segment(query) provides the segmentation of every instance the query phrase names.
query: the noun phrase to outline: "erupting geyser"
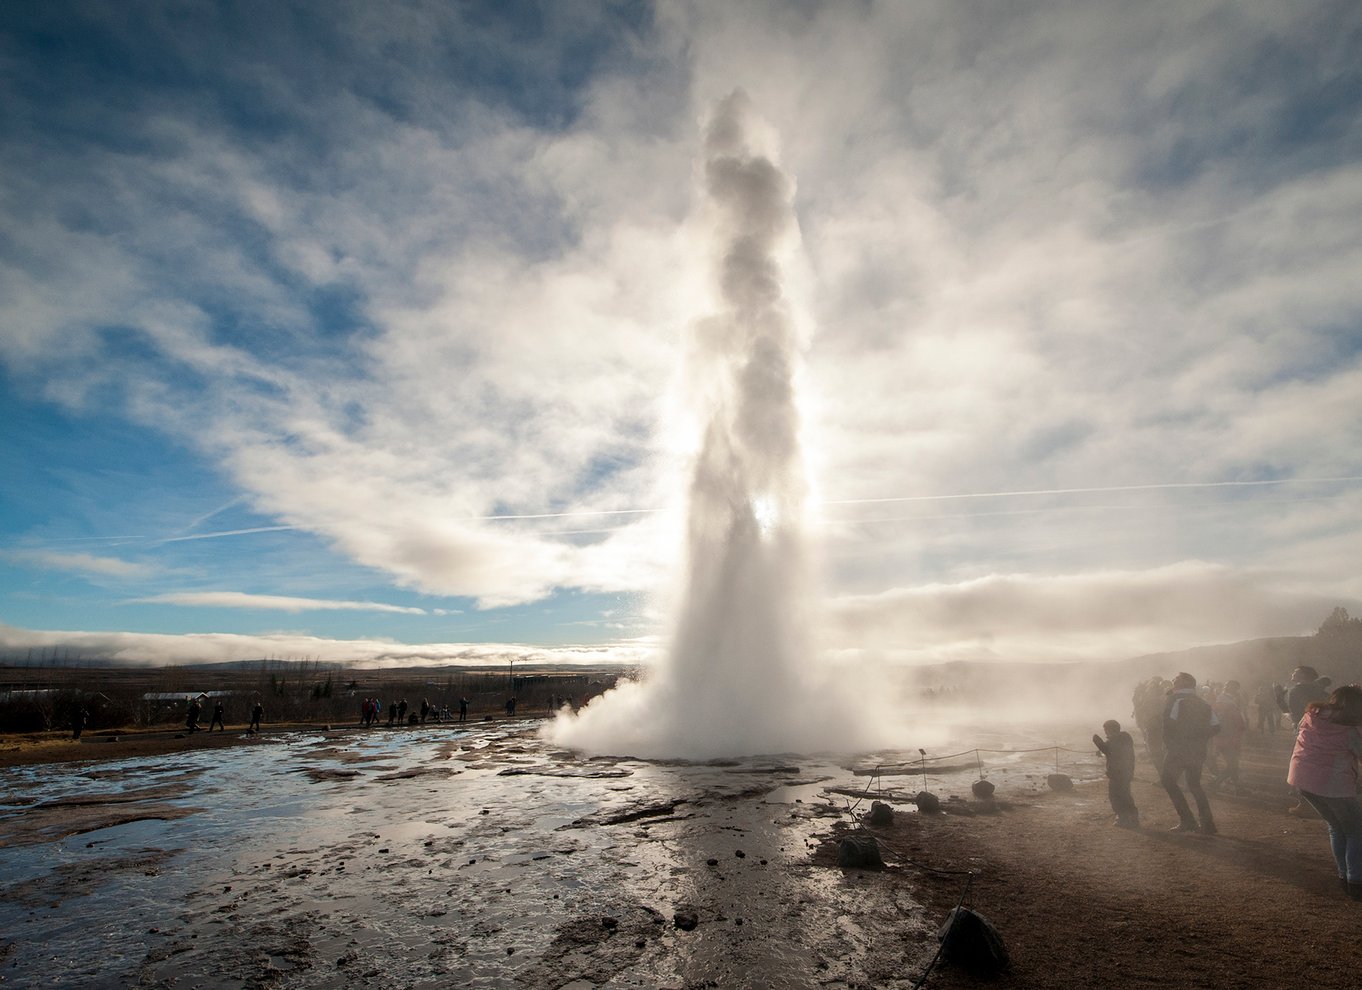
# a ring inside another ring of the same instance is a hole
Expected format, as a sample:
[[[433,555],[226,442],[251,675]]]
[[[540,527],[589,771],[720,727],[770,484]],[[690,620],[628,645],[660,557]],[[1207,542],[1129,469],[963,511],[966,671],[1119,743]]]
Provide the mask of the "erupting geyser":
[[[548,731],[555,743],[589,751],[642,756],[705,757],[847,747],[846,726],[826,688],[811,684],[812,635],[803,512],[807,491],[795,401],[796,335],[782,285],[782,261],[796,245],[798,234],[792,207],[793,184],[769,156],[756,149],[746,96],[738,91],[720,103],[705,133],[703,173],[707,229],[717,258],[718,311],[695,324],[691,391],[702,433],[688,492],[686,573],[672,642],[662,667],[641,685],[627,684],[597,700],[575,717],[561,716]]]

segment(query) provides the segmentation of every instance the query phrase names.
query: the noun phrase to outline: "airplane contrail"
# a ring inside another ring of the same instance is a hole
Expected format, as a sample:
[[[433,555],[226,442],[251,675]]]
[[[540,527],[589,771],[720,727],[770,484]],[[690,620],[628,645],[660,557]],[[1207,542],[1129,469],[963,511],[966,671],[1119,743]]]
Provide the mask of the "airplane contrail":
[[[287,531],[293,530],[297,527],[286,525],[255,527],[234,530],[210,532],[161,538],[158,542],[163,543],[210,539],[250,534]]]
[[[1103,486],[993,492],[964,493],[832,500],[821,501],[820,505],[846,505],[1010,497],[1102,493],[1164,490],[1267,486],[1297,484],[1352,483],[1362,481],[1361,476],[1273,479],[1208,482],[1157,483],[1137,485]]]

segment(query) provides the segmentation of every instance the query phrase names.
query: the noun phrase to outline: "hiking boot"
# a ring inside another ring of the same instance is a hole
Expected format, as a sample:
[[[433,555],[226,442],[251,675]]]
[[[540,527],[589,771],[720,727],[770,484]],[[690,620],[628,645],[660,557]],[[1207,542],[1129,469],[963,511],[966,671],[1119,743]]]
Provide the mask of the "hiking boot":
[[[1210,822],[1211,823],[1206,823],[1201,826],[1200,830],[1203,834],[1214,835],[1218,833],[1218,829],[1214,823]]]
[[[1362,882],[1347,882],[1347,893],[1350,898],[1356,900],[1362,900]]]

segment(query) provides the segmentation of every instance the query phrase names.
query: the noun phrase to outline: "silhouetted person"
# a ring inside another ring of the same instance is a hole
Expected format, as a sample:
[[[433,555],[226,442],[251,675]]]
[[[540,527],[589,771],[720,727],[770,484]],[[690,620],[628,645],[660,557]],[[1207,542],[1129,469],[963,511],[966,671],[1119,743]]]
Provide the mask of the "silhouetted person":
[[[428,715],[430,711],[430,704],[428,700],[423,698],[420,707],[420,723],[425,724]]]
[[[505,711],[507,716],[512,716],[515,714],[516,704],[516,697],[510,697],[505,704]]]
[[[1327,701],[1329,680],[1319,676],[1314,667],[1303,665],[1294,669],[1291,676],[1292,685],[1286,695],[1286,703],[1285,708],[1292,721],[1293,728],[1297,728],[1309,704]]]
[[[1162,728],[1163,714],[1170,686],[1168,682],[1157,676],[1138,686],[1133,699],[1133,710],[1137,726],[1144,738],[1150,759],[1157,771],[1161,770],[1164,760],[1164,748],[1162,738]]]
[[[88,711],[82,707],[78,707],[74,713],[72,721],[73,739],[79,740],[84,729],[88,721]]]
[[[389,715],[388,724],[390,728],[395,724],[398,714],[398,706],[397,702],[391,702],[389,708]]]
[[[459,714],[458,721],[461,723],[466,722],[467,718],[469,703],[468,699],[462,696],[459,700]]]
[[[225,707],[222,701],[215,702],[213,712],[210,721],[210,727],[208,731],[212,732],[215,725],[222,731],[225,731]]]
[[[249,727],[249,731],[258,733],[261,729],[261,724],[263,717],[263,704],[258,701],[253,705],[251,712],[251,718]]]
[[[1173,689],[1164,711],[1162,736],[1165,752],[1161,781],[1179,816],[1179,824],[1172,829],[1177,832],[1196,832],[1198,825],[1179,786],[1179,777],[1185,778],[1188,790],[1196,801],[1201,831],[1207,834],[1215,834],[1216,830],[1209,802],[1200,783],[1210,738],[1219,730],[1219,722],[1211,706],[1197,696],[1195,677],[1183,671],[1173,679]]]
[[[190,700],[186,721],[186,729],[191,734],[199,730],[198,722],[201,715],[202,707],[197,698]]]
[[[1224,685],[1224,689],[1211,706],[1220,724],[1220,732],[1214,737],[1214,749],[1224,760],[1225,766],[1213,774],[1212,785],[1213,790],[1226,783],[1230,785],[1234,794],[1240,793],[1240,758],[1243,739],[1249,727],[1240,703],[1240,683],[1231,679]]]
[[[1276,693],[1277,685],[1263,681],[1255,694],[1255,703],[1257,710],[1257,731],[1261,734],[1265,732],[1275,733],[1280,717],[1280,710],[1276,701]]]
[[[397,714],[397,719],[399,724],[406,724],[406,716],[408,708],[408,704],[404,698],[398,703]]]
[[[1093,735],[1093,742],[1106,759],[1106,773],[1108,780],[1109,799],[1113,810],[1117,816],[1114,825],[1126,828],[1139,828],[1139,815],[1131,791],[1135,767],[1135,756],[1134,743],[1130,733],[1122,731],[1119,721],[1109,720],[1102,725],[1106,735],[1105,741],[1097,735]]]

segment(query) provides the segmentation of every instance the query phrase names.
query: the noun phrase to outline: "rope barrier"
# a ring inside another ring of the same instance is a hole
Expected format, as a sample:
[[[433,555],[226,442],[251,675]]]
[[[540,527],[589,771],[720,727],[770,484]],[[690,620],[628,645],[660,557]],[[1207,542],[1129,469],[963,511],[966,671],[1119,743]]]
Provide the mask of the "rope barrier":
[[[960,910],[971,893],[974,876],[973,873],[967,873],[967,878],[955,909],[950,916],[950,924],[940,939],[940,944],[936,952],[922,974],[914,984],[912,990],[920,990],[940,959],[943,953],[950,936],[960,916]]]
[[[920,760],[913,763],[882,766],[887,769],[902,768],[914,768],[924,760],[931,762],[938,762],[983,753],[1023,755],[1040,752],[1063,752],[1081,754],[1093,754],[1093,749],[1076,749],[1056,745],[1026,749],[991,749],[979,747],[957,753],[932,757],[924,757]]]

